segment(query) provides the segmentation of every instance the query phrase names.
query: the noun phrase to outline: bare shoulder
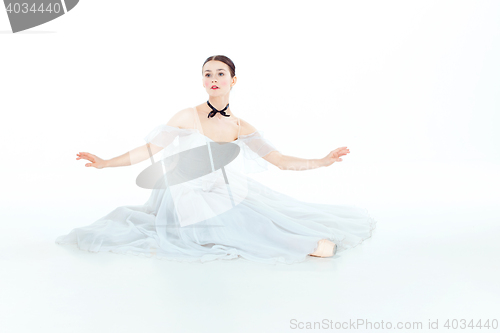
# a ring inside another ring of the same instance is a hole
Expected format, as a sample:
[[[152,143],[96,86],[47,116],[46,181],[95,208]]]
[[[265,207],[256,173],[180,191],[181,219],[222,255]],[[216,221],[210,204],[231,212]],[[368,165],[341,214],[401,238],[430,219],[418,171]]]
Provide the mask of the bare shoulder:
[[[175,113],[170,119],[166,125],[185,129],[191,129],[193,125],[195,120],[194,115],[195,110],[191,107],[189,107],[181,110]]]
[[[257,129],[249,123],[241,118],[239,118],[240,122],[240,135],[247,135],[255,132]]]

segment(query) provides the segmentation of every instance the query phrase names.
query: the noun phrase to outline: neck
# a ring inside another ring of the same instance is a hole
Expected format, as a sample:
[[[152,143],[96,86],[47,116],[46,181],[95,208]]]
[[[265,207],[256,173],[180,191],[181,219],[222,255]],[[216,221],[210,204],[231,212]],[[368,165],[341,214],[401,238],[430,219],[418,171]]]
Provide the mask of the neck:
[[[226,106],[229,102],[229,96],[222,96],[214,97],[210,96],[208,100],[212,106],[218,110],[221,110],[226,107]],[[230,106],[225,110],[226,114],[232,114],[230,110]],[[212,111],[210,107],[205,103],[208,110],[209,108],[209,112]]]

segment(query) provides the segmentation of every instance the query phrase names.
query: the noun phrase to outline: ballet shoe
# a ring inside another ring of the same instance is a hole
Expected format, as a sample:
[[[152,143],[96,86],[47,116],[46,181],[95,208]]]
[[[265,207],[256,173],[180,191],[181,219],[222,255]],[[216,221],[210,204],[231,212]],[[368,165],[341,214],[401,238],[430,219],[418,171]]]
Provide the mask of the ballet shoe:
[[[331,257],[335,255],[337,251],[337,245],[334,243],[326,239],[323,239],[318,242],[318,246],[316,250],[311,254],[309,254],[310,256],[319,257]]]

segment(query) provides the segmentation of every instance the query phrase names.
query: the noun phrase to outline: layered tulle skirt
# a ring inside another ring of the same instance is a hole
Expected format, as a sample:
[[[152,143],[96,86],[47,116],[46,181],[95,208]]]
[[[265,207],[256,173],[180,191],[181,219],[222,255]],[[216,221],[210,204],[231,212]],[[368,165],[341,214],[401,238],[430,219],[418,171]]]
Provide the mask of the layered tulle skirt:
[[[196,204],[200,193],[189,189],[184,193],[167,188],[153,189],[145,205],[123,206],[117,208],[88,226],[73,229],[69,234],[56,238],[56,244],[74,244],[81,250],[93,252],[109,252],[136,255],[186,262],[203,262],[241,258],[257,262],[273,264],[279,263],[290,264],[308,260],[310,254],[317,248],[319,239],[328,239],[337,244],[337,254],[356,246],[371,236],[376,222],[365,209],[353,206],[321,204],[304,202],[273,190],[248,176],[245,197],[231,208],[195,223],[183,225],[179,218],[180,198],[184,198],[183,208],[191,201],[192,206],[185,211],[196,211]],[[212,188],[211,194],[216,198],[218,193]]]

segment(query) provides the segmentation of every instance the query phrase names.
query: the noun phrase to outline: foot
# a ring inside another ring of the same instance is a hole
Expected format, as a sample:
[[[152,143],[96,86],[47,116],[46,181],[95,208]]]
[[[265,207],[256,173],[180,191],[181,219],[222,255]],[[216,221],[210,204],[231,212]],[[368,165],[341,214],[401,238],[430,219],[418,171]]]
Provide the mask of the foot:
[[[323,239],[318,242],[318,246],[316,250],[313,253],[309,254],[310,256],[321,257],[330,257],[335,255],[337,249],[337,245],[334,243],[326,239]]]

